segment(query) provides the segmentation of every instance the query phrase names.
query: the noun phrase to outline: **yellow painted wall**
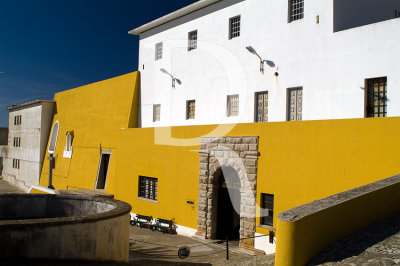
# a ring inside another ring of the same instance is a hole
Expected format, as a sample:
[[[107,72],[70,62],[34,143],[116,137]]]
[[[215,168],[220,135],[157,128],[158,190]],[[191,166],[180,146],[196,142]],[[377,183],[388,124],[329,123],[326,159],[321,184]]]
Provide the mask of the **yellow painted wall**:
[[[260,193],[275,194],[274,225],[276,227],[276,217],[278,213],[296,206],[400,173],[400,140],[398,136],[400,125],[400,118],[371,118],[362,119],[264,123],[235,125],[229,136],[259,136],[259,148],[257,200],[260,201]],[[178,224],[194,228],[197,228],[197,207],[192,208],[186,201],[193,200],[197,203],[198,193],[199,157],[197,152],[199,145],[186,147],[154,145],[154,128],[119,130],[117,146],[118,152],[113,192],[117,199],[124,200],[132,205],[132,211],[136,213],[169,219],[174,218]],[[158,204],[138,199],[138,175],[158,178]],[[217,126],[204,126],[172,127],[172,135],[176,138],[190,138],[205,135]],[[264,229],[256,228],[258,233],[267,233]],[[233,126],[226,124],[226,129]]]
[[[304,265],[318,253],[323,248],[337,240],[353,232],[361,229],[371,224],[376,221],[392,214],[400,209],[400,184],[397,183],[345,201],[331,207],[306,216],[298,220],[290,222],[278,219],[278,225],[279,231],[275,261],[275,264],[280,266],[285,265],[289,266],[300,265]]]
[[[55,168],[53,172],[53,184],[56,189],[94,188],[96,180],[101,150],[112,150],[110,161],[106,192],[114,185],[109,181],[115,173],[115,158],[116,140],[118,132],[121,128],[137,127],[137,118],[139,86],[139,72],[135,72],[91,84],[55,94],[56,107],[53,122],[59,121],[59,130],[56,149],[54,156],[56,157]],[[67,131],[73,131],[74,138],[72,144],[73,149],[72,158],[63,158],[63,152],[65,147]],[[39,185],[47,186],[49,168],[47,158],[44,163]],[[46,158],[50,155],[46,151]]]

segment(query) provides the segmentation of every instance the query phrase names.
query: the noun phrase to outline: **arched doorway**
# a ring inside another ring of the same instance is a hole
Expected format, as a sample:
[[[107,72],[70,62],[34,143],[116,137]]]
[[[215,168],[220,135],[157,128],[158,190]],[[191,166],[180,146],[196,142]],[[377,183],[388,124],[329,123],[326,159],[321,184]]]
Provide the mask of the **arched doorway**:
[[[240,179],[235,169],[231,167],[227,167],[222,169],[218,181],[217,211],[216,232],[216,239],[226,239],[227,236],[229,240],[239,240],[240,236],[240,215],[241,199],[240,188],[241,186]]]

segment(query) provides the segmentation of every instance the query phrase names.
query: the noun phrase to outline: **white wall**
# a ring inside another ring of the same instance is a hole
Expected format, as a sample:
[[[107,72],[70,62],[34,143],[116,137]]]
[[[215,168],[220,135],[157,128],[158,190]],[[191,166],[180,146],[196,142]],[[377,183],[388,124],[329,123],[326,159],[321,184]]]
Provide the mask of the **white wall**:
[[[400,39],[400,19],[395,19],[339,32],[333,33],[333,0],[305,0],[305,19],[287,23],[287,1],[275,0],[226,0],[213,5],[144,33],[140,37],[139,68],[141,72],[141,112],[142,127],[180,125],[234,123],[254,122],[254,92],[268,90],[269,96],[269,121],[285,121],[287,116],[287,88],[303,86],[303,120],[349,118],[364,118],[364,80],[368,78],[387,76],[388,82],[388,116],[400,116],[400,80],[399,71],[400,49],[398,44]],[[226,117],[226,97],[231,94],[240,94],[239,117]],[[228,40],[228,18],[241,14],[241,37]],[[245,49],[249,45],[253,46],[264,59],[273,61],[277,68],[265,67],[264,76],[259,72],[259,59]],[[193,30],[198,30],[198,49],[187,52],[187,34]],[[196,119],[186,121],[186,101],[196,99]],[[182,85],[177,84],[175,89],[171,89],[171,78],[159,71],[163,67],[182,81]],[[161,121],[153,123],[152,104],[161,104]],[[155,43],[163,41],[163,59],[155,61],[154,56]],[[276,70],[279,74],[278,79],[273,75]],[[318,14],[320,23],[315,23]]]
[[[52,103],[43,102],[41,103],[35,104],[15,109],[9,111],[9,128],[8,149],[7,158],[5,158],[4,163],[3,178],[13,184],[27,190],[33,185],[38,185],[44,154],[46,148],[48,135],[53,113],[54,104]],[[14,147],[13,144],[14,137],[21,137],[21,142],[20,147]],[[12,168],[13,159],[20,159],[20,165],[19,169]],[[16,116],[21,114],[21,125],[14,125],[14,116]]]

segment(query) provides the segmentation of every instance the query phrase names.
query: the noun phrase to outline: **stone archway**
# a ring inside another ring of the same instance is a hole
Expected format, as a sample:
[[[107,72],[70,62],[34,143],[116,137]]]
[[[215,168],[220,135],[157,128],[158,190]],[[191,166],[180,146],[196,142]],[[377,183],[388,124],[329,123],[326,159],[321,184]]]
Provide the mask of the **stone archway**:
[[[256,191],[257,177],[258,155],[258,136],[244,136],[242,137],[201,137],[200,161],[199,182],[198,226],[197,235],[210,239],[214,239],[216,235],[217,195],[218,185],[218,179],[224,167],[230,167],[235,169],[240,179],[241,184],[240,195],[241,193],[240,216],[240,239],[245,239],[240,241],[240,246],[247,249],[254,249],[254,238],[256,223]]]

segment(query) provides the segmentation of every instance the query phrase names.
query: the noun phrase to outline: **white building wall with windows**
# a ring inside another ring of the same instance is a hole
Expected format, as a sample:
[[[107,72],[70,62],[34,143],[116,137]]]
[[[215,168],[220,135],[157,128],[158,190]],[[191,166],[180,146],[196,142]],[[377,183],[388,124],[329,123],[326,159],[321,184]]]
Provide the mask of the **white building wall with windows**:
[[[339,0],[304,0],[304,18],[288,23],[288,1],[272,0],[204,0],[159,19],[162,23],[157,27],[157,20],[129,32],[140,36],[139,57],[139,69],[141,73],[141,127],[147,127],[255,122],[255,92],[268,91],[268,121],[285,121],[288,117],[288,88],[302,87],[302,120],[353,118],[365,118],[365,80],[370,78],[387,77],[387,116],[400,116],[400,46],[400,18],[394,18],[397,2],[387,1],[388,9],[393,9],[393,18],[387,16],[383,21],[334,32],[334,24],[346,28],[340,21],[346,13],[345,1],[340,0],[340,6],[335,9],[334,4]],[[227,96],[239,94],[239,115],[227,117]],[[229,19],[240,15],[240,36],[229,39]],[[260,63],[258,58],[247,50],[246,46],[252,46],[262,58],[273,62],[276,67],[264,66],[264,75],[259,71]],[[196,100],[195,119],[187,119],[186,104],[188,100]],[[197,30],[197,49],[188,50],[188,33]],[[161,105],[159,121],[153,121],[153,107],[156,103]],[[162,42],[162,58],[155,60],[155,44]],[[172,89],[172,78],[167,74],[160,72],[161,67],[181,82]],[[360,12],[366,12],[371,5],[359,5]],[[175,16],[184,15],[171,20]],[[203,8],[198,7],[211,4]]]
[[[9,130],[7,154],[4,161],[3,178],[9,182],[20,187],[25,190],[29,190],[31,186],[39,184],[39,180],[47,144],[55,103],[52,101],[37,100],[35,101],[7,108],[9,111]],[[18,139],[17,143],[14,139]]]

